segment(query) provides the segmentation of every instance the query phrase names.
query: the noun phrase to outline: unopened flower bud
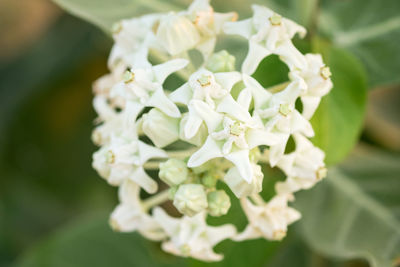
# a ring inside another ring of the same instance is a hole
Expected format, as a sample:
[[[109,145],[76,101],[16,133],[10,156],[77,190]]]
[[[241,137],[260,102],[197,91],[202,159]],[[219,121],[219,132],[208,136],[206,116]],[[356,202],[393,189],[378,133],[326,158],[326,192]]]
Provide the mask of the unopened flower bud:
[[[159,174],[160,179],[166,183],[170,186],[175,186],[180,184],[185,181],[188,175],[188,169],[186,165],[186,163],[181,160],[175,159],[170,159],[165,162],[159,165],[160,169]]]
[[[217,182],[217,177],[216,179],[215,175],[211,174],[207,173],[209,174],[204,175],[204,177],[202,177],[201,181],[203,185],[207,188],[213,188],[215,187]]]
[[[179,119],[170,117],[166,115],[158,109],[154,108],[147,113],[143,115],[142,128],[143,132],[148,136],[157,147],[164,147],[178,140],[179,136]]]
[[[200,40],[200,36],[194,24],[187,18],[178,14],[172,12],[162,18],[158,27],[156,34],[158,40],[171,55],[175,55],[181,53],[194,47]]]
[[[209,59],[206,64],[206,68],[211,71],[214,72],[227,72],[234,71],[235,69],[235,57],[227,52],[226,50],[222,50],[222,51],[213,54]]]
[[[226,192],[222,190],[217,190],[219,191],[215,191],[208,193],[207,197],[208,203],[208,210],[210,215],[215,216],[220,216],[225,215],[228,211],[231,205],[230,199]]]
[[[245,181],[241,176],[237,168],[235,167],[231,168],[227,173],[224,178],[224,180],[233,192],[236,197],[240,198],[255,194],[261,192],[262,188],[263,174],[260,166],[256,164],[252,164],[253,172],[253,176],[250,184]]]
[[[173,203],[176,208],[183,214],[189,216],[193,216],[198,213],[202,211],[208,207],[207,198],[205,191],[203,186],[199,184],[186,184],[179,186],[178,190],[175,195]]]

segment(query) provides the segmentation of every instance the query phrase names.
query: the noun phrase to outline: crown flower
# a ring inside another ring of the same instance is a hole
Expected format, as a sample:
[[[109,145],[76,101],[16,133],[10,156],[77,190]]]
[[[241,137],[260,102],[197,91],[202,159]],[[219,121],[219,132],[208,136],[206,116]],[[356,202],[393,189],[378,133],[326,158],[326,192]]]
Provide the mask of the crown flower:
[[[121,21],[113,26],[114,44],[108,62],[110,72],[93,83],[94,98],[93,105],[98,116],[91,140],[100,147],[93,155],[93,168],[111,185],[119,187],[119,203],[110,216],[110,225],[115,231],[126,232],[136,231],[148,239],[162,242],[162,250],[175,255],[207,261],[220,261],[224,255],[214,252],[214,246],[226,239],[239,241],[261,237],[270,240],[282,240],[287,233],[289,225],[300,219],[301,214],[288,205],[294,200],[293,193],[313,186],[327,175],[323,151],[313,145],[308,138],[315,136],[310,120],[324,95],[332,89],[331,73],[320,55],[300,53],[291,41],[297,33],[301,38],[307,33],[303,27],[263,6],[253,5],[253,17],[238,22],[236,13],[216,13],[207,0],[195,0],[186,11],[153,14]],[[265,89],[252,75],[262,60],[270,55],[276,55],[289,67],[288,82]],[[214,51],[219,38],[222,34],[239,36],[248,41],[248,52],[243,62],[237,62],[236,57],[225,50]],[[239,203],[248,221],[247,227],[240,233],[233,224],[208,226],[207,217],[225,217],[234,203]],[[287,178],[275,184],[275,196],[268,200],[262,196],[265,165],[280,168]],[[166,79],[184,80],[174,89]],[[288,141],[293,138],[295,147],[291,152],[287,152]],[[198,53],[197,61],[193,54]]]

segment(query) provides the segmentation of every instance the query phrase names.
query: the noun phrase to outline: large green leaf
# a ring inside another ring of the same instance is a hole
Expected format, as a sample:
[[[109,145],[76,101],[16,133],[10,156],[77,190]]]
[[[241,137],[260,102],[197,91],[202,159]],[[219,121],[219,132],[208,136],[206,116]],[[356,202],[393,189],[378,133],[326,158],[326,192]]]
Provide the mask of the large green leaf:
[[[334,44],[350,50],[364,63],[368,71],[369,85],[374,86],[389,84],[400,83],[400,76],[398,75],[400,67],[400,53],[398,53],[398,44],[400,41],[400,1],[396,0],[353,0],[349,1],[322,1],[321,14],[319,18],[319,26],[321,33],[330,36]]]
[[[400,195],[397,191],[400,187],[400,157],[383,154],[379,152],[367,150],[363,150],[356,153],[342,166],[338,169],[331,169],[327,179],[310,191],[299,193],[295,205],[304,214],[299,226],[307,242],[316,250],[331,256],[345,258],[366,258],[372,266],[384,267],[389,266],[400,257],[400,218],[399,214],[400,202]]]
[[[106,31],[109,31],[114,23],[122,19],[129,18],[149,13],[170,11],[177,10],[181,4],[177,1],[149,0],[52,0],[69,12],[94,24]]]
[[[361,65],[355,57],[343,50],[335,48],[330,48],[324,53],[325,60],[331,69],[332,73],[332,79],[334,86],[331,92],[323,98],[316,112],[311,121],[315,131],[315,136],[312,141],[319,147],[325,151],[327,155],[326,162],[331,165],[340,161],[349,153],[357,141],[362,127],[365,110],[366,98],[366,83],[364,71]]]

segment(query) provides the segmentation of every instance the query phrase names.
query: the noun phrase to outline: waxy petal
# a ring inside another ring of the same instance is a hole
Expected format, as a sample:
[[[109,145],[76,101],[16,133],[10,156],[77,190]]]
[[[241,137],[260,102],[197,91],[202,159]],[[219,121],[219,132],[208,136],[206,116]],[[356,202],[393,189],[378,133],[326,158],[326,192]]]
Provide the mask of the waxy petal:
[[[241,150],[230,153],[224,156],[227,160],[231,161],[237,168],[239,172],[243,179],[247,181],[249,184],[252,180],[253,176],[253,170],[250,162],[249,155],[249,150],[245,149],[246,150]]]
[[[162,88],[160,87],[154,92],[150,98],[146,103],[146,106],[155,107],[159,109],[164,112],[168,116],[176,118],[180,117],[180,112],[176,105],[166,96]]]
[[[189,167],[196,167],[201,165],[211,159],[221,157],[223,156],[220,147],[216,142],[210,135],[206,140],[203,146],[190,157],[188,162],[187,165]]]

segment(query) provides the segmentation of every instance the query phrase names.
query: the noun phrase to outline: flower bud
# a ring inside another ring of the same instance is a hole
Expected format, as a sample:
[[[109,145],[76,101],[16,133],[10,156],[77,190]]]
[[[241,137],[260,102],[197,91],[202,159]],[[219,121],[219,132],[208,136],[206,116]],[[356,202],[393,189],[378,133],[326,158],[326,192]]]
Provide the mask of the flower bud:
[[[230,199],[226,192],[222,190],[217,190],[219,191],[215,191],[208,193],[207,197],[208,203],[208,210],[210,215],[215,216],[220,216],[225,215],[228,211],[231,205]]]
[[[256,164],[252,164],[253,172],[253,176],[250,184],[245,181],[241,176],[237,168],[235,167],[231,168],[227,173],[224,178],[224,180],[233,192],[236,197],[240,198],[255,194],[261,192],[262,188],[263,174],[260,166]]]
[[[160,168],[159,175],[160,179],[172,187],[180,184],[185,181],[188,175],[188,169],[186,165],[186,163],[181,160],[175,159],[170,159],[165,162],[160,164],[159,167]]]
[[[158,109],[152,108],[148,113],[143,115],[142,128],[143,131],[151,140],[157,147],[164,147],[178,140],[179,136],[179,119],[170,117],[166,115]]]
[[[214,188],[216,186],[217,180],[216,176],[212,174],[208,173],[202,177],[201,181],[203,185],[207,188]]]
[[[198,31],[193,23],[187,18],[178,14],[172,12],[162,18],[158,27],[156,34],[158,40],[171,55],[176,55],[188,50],[194,47],[200,40],[200,36]]]
[[[207,197],[203,186],[199,184],[185,184],[180,186],[179,186],[178,190],[175,195],[173,203],[176,208],[183,214],[189,216],[193,216],[207,208],[208,204],[207,201]]]
[[[215,73],[216,72],[227,72],[234,71],[235,69],[235,57],[227,52],[226,50],[222,50],[222,51],[213,54],[209,59],[206,64],[206,68],[211,71]]]

